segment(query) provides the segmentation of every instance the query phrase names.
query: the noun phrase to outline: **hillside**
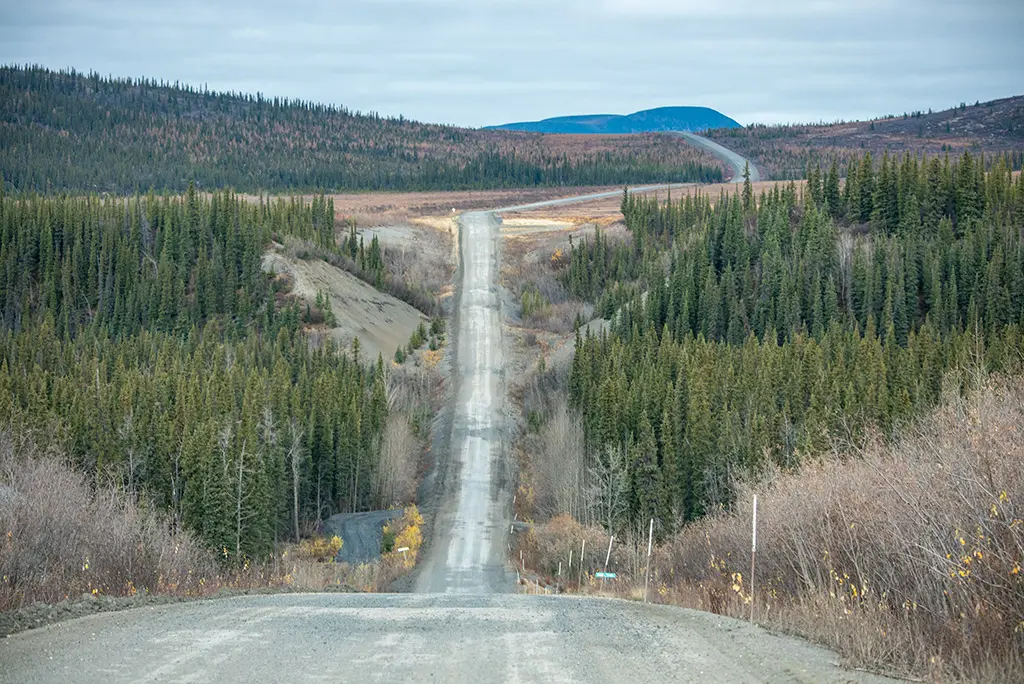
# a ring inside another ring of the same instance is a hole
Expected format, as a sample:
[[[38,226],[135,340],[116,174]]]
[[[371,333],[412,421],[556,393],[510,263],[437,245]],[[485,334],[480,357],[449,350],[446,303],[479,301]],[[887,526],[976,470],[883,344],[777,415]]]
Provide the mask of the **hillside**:
[[[523,122],[487,127],[488,130],[527,131],[551,134],[628,134],[671,131],[687,131],[692,132],[710,129],[724,129],[741,127],[739,123],[715,110],[703,107],[665,107],[641,111],[626,116],[605,114],[557,117],[535,122]]]
[[[749,158],[771,179],[803,178],[809,161],[828,165],[834,159],[842,170],[850,159],[869,150],[876,158],[884,153],[941,154],[961,155],[963,151],[1010,154],[1015,169],[1020,169],[1024,154],[1024,96],[1018,96],[972,105],[965,104],[939,112],[915,112],[888,116],[872,120],[813,125],[754,126],[743,128],[722,128],[707,132],[707,136]]]
[[[181,191],[194,179],[197,188],[207,190],[232,187],[239,191],[477,189],[538,186],[601,185],[665,181],[720,180],[723,169],[712,157],[682,142],[655,135],[591,139],[542,136],[532,133],[471,130],[356,113],[334,106],[244,94],[217,93],[188,86],[27,67],[0,67],[0,169],[6,182],[17,190],[62,190],[125,193],[151,189]]]

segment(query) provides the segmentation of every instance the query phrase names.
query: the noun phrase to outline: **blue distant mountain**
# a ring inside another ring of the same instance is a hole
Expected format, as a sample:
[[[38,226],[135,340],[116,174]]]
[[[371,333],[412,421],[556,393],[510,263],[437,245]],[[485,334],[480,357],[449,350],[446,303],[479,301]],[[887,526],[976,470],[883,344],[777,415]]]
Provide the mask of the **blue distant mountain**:
[[[485,127],[491,130],[510,130],[565,134],[624,134],[669,131],[688,131],[695,132],[709,129],[741,127],[739,123],[715,110],[704,107],[664,107],[637,112],[629,115],[616,115],[604,114],[558,117],[535,122],[523,122]]]

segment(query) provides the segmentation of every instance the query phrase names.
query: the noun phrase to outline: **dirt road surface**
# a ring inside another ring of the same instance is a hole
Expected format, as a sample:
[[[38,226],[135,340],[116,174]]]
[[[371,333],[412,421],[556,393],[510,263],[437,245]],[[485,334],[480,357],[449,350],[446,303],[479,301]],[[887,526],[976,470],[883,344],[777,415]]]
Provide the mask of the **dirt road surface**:
[[[885,681],[865,674],[839,671],[831,653],[800,641],[774,636],[735,620],[687,610],[610,600],[518,595],[367,595],[297,594],[244,597],[149,608],[93,616],[15,635],[0,642],[0,683],[80,682],[84,684],[112,682],[460,682],[657,682],[700,683],[804,682],[817,684]]]

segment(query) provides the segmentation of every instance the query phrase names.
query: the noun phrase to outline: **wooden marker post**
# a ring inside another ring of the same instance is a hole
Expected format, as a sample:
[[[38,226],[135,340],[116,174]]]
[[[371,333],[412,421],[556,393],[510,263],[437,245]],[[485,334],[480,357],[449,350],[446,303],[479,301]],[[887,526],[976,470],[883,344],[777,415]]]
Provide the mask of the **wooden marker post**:
[[[751,564],[750,575],[750,594],[751,598],[750,621],[754,621],[755,583],[755,568],[757,545],[757,495],[755,494],[753,498],[752,529]]]

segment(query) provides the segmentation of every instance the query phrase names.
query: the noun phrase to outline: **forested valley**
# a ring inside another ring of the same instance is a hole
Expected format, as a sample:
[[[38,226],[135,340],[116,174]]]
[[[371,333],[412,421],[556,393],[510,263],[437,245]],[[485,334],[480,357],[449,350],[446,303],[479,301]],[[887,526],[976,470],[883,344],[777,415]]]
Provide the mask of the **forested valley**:
[[[230,187],[242,192],[374,190],[436,190],[601,185],[666,181],[721,181],[723,168],[714,158],[670,136],[555,136],[513,132],[472,130],[355,113],[342,108],[301,101],[228,93],[142,79],[124,79],[30,67],[0,66],[0,166],[8,184],[18,190],[135,193],[151,189],[183,192],[190,181],[206,192]]]
[[[871,426],[889,432],[937,404],[948,371],[976,362],[993,372],[1020,373],[1024,348],[1024,182],[999,159],[987,174],[983,160],[966,154],[958,160],[887,157],[875,166],[866,155],[841,187],[837,174],[813,170],[805,192],[778,186],[757,200],[749,184],[739,196],[698,197],[666,202],[626,195],[622,207],[632,239],[611,243],[600,234],[574,248],[562,277],[570,292],[597,302],[598,311],[613,321],[610,334],[577,336],[576,352],[568,378],[569,401],[582,417],[586,459],[577,464],[580,486],[566,511],[620,534],[639,520],[656,519],[656,536],[669,536],[680,524],[732,505],[735,478],[773,466],[790,469],[827,448],[834,437],[854,438]]]

